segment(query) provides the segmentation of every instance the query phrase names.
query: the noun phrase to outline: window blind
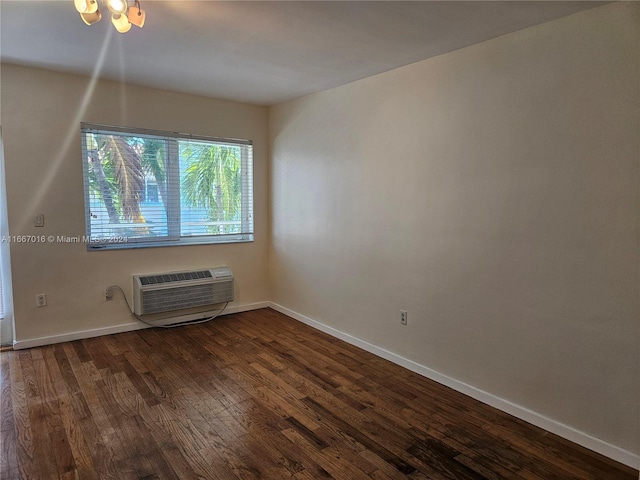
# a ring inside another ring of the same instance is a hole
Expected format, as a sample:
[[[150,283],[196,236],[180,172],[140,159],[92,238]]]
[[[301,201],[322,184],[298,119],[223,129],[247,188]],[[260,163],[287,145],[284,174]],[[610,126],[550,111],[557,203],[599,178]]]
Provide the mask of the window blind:
[[[253,207],[252,142],[248,140],[223,139],[184,134],[117,127],[82,124],[81,129],[84,176],[86,232],[89,248],[115,248],[196,243],[237,242],[253,240]]]

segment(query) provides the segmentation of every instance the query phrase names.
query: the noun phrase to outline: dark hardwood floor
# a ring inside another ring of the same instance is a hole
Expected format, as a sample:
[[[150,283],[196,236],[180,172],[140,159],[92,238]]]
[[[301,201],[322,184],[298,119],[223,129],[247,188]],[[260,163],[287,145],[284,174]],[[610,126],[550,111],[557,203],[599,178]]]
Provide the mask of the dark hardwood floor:
[[[598,455],[275,312],[267,309],[222,317],[206,324],[166,330],[151,329],[1,354],[1,479],[258,479],[432,479],[436,480],[559,479],[638,480],[638,472]]]

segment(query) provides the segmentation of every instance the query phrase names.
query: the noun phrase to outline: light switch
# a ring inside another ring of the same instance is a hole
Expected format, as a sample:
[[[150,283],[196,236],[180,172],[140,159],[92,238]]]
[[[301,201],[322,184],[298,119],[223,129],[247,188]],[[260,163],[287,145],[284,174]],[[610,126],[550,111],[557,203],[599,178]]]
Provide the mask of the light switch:
[[[44,227],[44,214],[36,214],[34,217],[34,226],[37,227]]]

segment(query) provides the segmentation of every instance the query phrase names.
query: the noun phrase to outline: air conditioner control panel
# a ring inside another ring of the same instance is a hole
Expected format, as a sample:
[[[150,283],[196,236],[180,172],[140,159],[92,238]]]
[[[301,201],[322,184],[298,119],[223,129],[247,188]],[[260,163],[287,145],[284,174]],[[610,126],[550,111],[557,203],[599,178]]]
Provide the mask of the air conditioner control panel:
[[[233,275],[230,268],[225,266],[221,267],[217,267],[210,270],[213,274],[215,278],[225,278],[232,277]]]

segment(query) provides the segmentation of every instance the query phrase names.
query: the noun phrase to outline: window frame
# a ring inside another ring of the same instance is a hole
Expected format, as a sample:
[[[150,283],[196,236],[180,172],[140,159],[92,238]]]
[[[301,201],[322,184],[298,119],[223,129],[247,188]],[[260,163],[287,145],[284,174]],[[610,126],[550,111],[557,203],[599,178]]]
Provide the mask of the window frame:
[[[193,134],[128,127],[105,125],[82,122],[80,131],[82,154],[85,213],[85,234],[84,239],[89,251],[176,246],[254,242],[253,164],[253,142],[249,140],[214,137]],[[166,169],[167,173],[166,186],[168,199],[174,199],[166,205],[167,227],[167,235],[157,238],[125,237],[103,238],[95,242],[91,232],[91,198],[88,161],[89,153],[86,140],[88,134],[133,136],[142,138],[146,137],[166,141]],[[180,164],[178,144],[179,140],[210,143],[235,147],[241,147],[241,196],[240,233],[222,234],[181,235],[181,210],[180,197],[182,193],[180,182]]]

